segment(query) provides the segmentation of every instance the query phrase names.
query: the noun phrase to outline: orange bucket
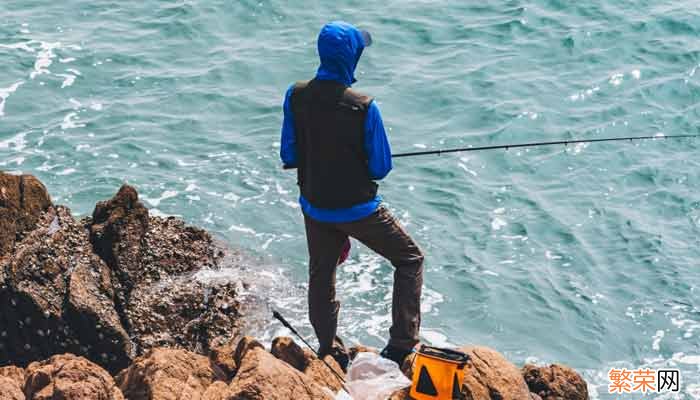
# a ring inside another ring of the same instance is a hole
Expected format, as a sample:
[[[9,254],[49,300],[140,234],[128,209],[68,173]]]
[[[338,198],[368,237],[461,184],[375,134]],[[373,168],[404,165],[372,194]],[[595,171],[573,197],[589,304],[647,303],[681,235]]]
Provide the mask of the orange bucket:
[[[468,354],[454,350],[422,345],[416,353],[413,365],[413,374],[410,395],[414,400],[462,400],[461,387],[464,376],[464,369],[469,359]]]

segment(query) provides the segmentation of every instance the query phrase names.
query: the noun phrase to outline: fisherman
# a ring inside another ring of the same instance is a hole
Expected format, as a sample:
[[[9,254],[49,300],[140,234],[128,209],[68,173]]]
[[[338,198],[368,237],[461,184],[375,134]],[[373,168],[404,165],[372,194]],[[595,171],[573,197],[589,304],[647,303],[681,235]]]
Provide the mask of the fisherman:
[[[313,80],[295,83],[286,91],[280,155],[285,168],[296,168],[301,193],[299,200],[304,217],[309,255],[309,277],[308,300],[310,320],[320,344],[319,355],[330,355],[345,369],[349,361],[347,350],[336,334],[340,302],[336,301],[335,280],[336,267],[343,262],[349,250],[349,236],[354,238],[390,261],[395,268],[392,307],[392,323],[389,340],[381,355],[400,364],[419,341],[420,315],[420,301],[423,278],[423,254],[418,246],[381,202],[375,181],[385,178],[392,168],[391,151],[378,107],[374,99],[349,88],[356,81],[354,73],[362,52],[372,41],[370,34],[344,22],[332,22],[325,25],[320,32],[317,45],[321,63]]]

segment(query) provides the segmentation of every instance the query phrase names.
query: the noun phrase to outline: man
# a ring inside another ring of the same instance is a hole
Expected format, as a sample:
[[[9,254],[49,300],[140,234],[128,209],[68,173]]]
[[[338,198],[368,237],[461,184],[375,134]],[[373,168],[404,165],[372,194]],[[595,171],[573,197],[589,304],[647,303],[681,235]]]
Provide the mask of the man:
[[[422,285],[423,253],[387,209],[382,206],[375,181],[384,178],[392,168],[390,148],[378,107],[373,99],[349,88],[355,81],[354,72],[364,48],[371,44],[371,35],[345,22],[332,22],[323,27],[318,38],[318,50],[321,63],[314,80],[293,84],[286,92],[280,156],[286,168],[297,168],[301,194],[299,200],[304,215],[309,255],[309,289],[308,296],[310,320],[320,343],[319,354],[333,356],[345,370],[348,363],[347,352],[336,334],[339,305],[335,298],[335,271],[349,251],[349,237],[353,237],[390,261],[395,268],[390,339],[381,355],[400,364],[418,342],[420,322],[420,300]]]

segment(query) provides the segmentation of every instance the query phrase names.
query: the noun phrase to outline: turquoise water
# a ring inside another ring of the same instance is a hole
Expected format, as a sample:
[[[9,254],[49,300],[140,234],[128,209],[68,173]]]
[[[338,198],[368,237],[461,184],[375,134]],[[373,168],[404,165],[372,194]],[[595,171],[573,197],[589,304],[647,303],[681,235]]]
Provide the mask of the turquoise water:
[[[77,215],[89,214],[96,201],[111,196],[124,180],[136,186],[153,212],[180,216],[259,257],[253,278],[309,335],[304,298],[306,247],[293,173],[282,171],[278,159],[282,97],[289,83],[312,76],[316,66],[315,37],[323,22],[344,18],[372,31],[375,42],[359,63],[357,88],[377,97],[395,151],[583,137],[698,133],[700,113],[700,12],[695,1],[524,1],[486,0],[473,5],[455,1],[307,2],[303,5],[278,1],[147,1],[140,2],[3,0],[0,15],[0,169],[33,173],[46,183],[56,202],[70,206]],[[427,253],[423,340],[439,345],[473,343],[495,347],[516,362],[564,362],[584,372],[595,398],[607,399],[607,370],[612,367],[680,367],[685,393],[673,398],[700,399],[700,271],[699,141],[658,141],[483,152],[398,160],[380,192]],[[382,346],[389,326],[391,266],[356,244],[350,260],[339,273],[342,331],[347,340]],[[265,337],[285,332],[275,325],[259,334]]]

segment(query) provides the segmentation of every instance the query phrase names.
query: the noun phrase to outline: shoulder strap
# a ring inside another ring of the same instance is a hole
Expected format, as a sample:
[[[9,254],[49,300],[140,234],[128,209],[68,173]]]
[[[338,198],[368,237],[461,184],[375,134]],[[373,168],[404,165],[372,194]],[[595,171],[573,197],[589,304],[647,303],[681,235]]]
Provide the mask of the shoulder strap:
[[[306,80],[308,81],[296,81],[293,87],[293,95],[297,93],[306,89],[309,84],[310,81]]]
[[[339,105],[349,107],[356,111],[366,112],[374,98],[360,93],[349,88],[346,88],[343,93]]]

